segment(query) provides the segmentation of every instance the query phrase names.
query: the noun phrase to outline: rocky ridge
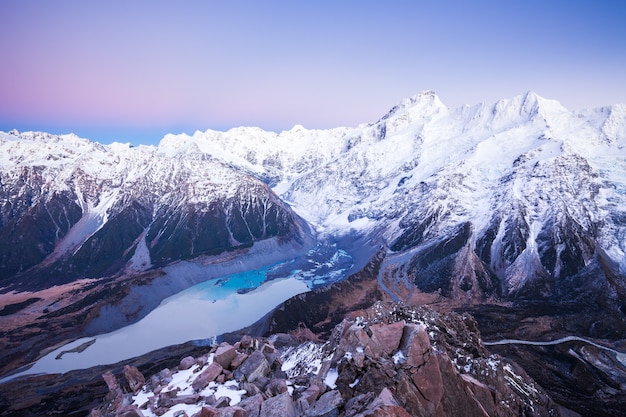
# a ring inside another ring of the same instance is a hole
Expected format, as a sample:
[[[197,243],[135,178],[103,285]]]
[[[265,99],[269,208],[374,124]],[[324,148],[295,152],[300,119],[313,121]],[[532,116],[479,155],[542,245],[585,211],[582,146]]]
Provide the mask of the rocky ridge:
[[[113,416],[234,416],[238,417],[283,415],[291,417],[372,416],[544,416],[575,415],[551,401],[542,388],[515,364],[489,352],[482,343],[475,321],[469,315],[440,314],[428,309],[379,302],[357,315],[349,316],[335,327],[328,341],[309,340],[313,334],[301,331],[261,338],[245,336],[233,344],[223,342],[199,357],[184,357],[175,369],[166,369],[146,379],[135,367],[127,366],[118,377],[109,372],[102,375],[110,391],[103,405],[92,410],[90,417]]]

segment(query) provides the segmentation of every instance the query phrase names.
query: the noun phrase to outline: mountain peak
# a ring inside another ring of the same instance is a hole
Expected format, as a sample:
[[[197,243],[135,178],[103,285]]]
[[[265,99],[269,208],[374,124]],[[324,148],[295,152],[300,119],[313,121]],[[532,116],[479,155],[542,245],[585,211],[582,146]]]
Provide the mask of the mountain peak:
[[[435,108],[447,108],[441,101],[435,92],[431,90],[426,90],[420,92],[409,98],[405,99],[401,102],[401,107],[407,108],[414,106],[427,106]]]
[[[434,91],[428,90],[417,93],[412,97],[404,99],[397,105],[391,108],[379,121],[387,120],[393,116],[405,113],[412,113],[410,119],[414,119],[414,116],[423,117],[431,115],[443,110],[447,110],[447,108],[441,101]]]
[[[559,101],[551,99],[547,99],[537,94],[536,92],[529,90],[522,96],[518,96],[521,100],[521,109],[528,114],[547,113],[558,113],[569,112],[566,108],[562,106]]]
[[[552,123],[556,121],[560,116],[569,112],[559,101],[545,98],[530,89],[526,93],[515,96],[509,99],[501,99],[491,105],[485,107],[490,108],[495,119],[505,121],[515,121],[519,122],[530,121],[537,119]]]

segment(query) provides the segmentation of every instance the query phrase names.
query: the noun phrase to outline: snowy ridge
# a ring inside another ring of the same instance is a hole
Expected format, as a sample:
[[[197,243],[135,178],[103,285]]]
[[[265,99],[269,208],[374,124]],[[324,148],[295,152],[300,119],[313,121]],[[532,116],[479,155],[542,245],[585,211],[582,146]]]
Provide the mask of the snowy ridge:
[[[196,132],[193,137],[198,148],[231,165],[262,178],[320,232],[335,235],[353,231],[380,235],[383,242],[395,251],[430,242],[454,232],[462,223],[471,222],[470,246],[479,251],[489,233],[498,237],[480,257],[504,282],[505,292],[519,291],[530,272],[558,276],[566,269],[568,246],[562,242],[571,227],[579,228],[579,233],[589,233],[606,254],[618,265],[622,274],[626,272],[625,226],[621,207],[626,205],[624,186],[626,179],[626,106],[620,105],[572,113],[555,100],[545,99],[532,91],[512,98],[453,109],[447,108],[433,92],[424,92],[403,101],[374,124],[323,131],[307,130],[299,126],[290,131],[277,134],[253,128],[239,128],[224,132]],[[500,239],[510,240],[515,226],[524,235],[517,249]],[[546,244],[555,247],[557,260],[547,267]],[[578,249],[585,265],[595,257],[594,250]],[[163,146],[181,137],[169,136],[159,147]]]
[[[3,183],[18,183],[22,170],[34,170],[44,178],[41,197],[60,190],[69,190],[78,205],[98,219],[127,207],[130,201],[142,201],[147,207],[175,207],[187,204],[209,207],[214,202],[239,194],[239,206],[264,203],[257,196],[264,186],[250,181],[250,174],[268,185],[323,235],[335,236],[355,232],[373,237],[396,252],[427,247],[438,239],[456,233],[463,224],[471,224],[467,243],[489,270],[499,276],[507,293],[518,291],[530,271],[557,277],[564,274],[572,257],[582,259],[582,264],[569,271],[577,272],[599,256],[594,244],[617,265],[621,274],[626,273],[626,156],[626,106],[620,105],[572,113],[557,102],[530,92],[509,99],[450,109],[433,92],[427,91],[405,100],[373,124],[326,130],[308,130],[301,126],[278,133],[243,127],[223,132],[209,130],[188,135],[166,135],[158,146],[133,148],[119,144],[104,146],[70,135],[60,137],[39,133],[11,133],[0,136]],[[53,258],[82,245],[103,224],[83,219],[55,252]],[[150,263],[144,252],[132,265]],[[117,193],[113,205],[103,205],[110,193]],[[563,237],[573,234],[582,238],[566,244]],[[142,233],[149,236],[147,224]]]
[[[0,252],[3,258],[0,279],[28,270],[32,266],[45,267],[74,258],[78,268],[68,265],[67,276],[83,275],[106,276],[120,270],[120,259],[126,262],[128,271],[145,270],[153,265],[156,257],[160,264],[184,257],[250,244],[254,241],[289,234],[302,235],[297,217],[272,192],[264,183],[206,154],[189,150],[176,153],[174,148],[141,146],[136,148],[117,143],[107,146],[71,135],[56,136],[44,133],[11,131],[0,136],[0,232],[5,242],[17,242],[16,247],[8,247]]]

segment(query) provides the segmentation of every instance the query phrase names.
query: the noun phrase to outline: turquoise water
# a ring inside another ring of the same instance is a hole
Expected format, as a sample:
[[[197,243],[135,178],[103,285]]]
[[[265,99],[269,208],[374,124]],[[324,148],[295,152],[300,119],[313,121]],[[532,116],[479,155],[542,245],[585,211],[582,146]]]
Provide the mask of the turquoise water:
[[[195,285],[180,293],[175,297],[192,295],[197,298],[212,301],[223,300],[237,292],[246,292],[257,288],[264,282],[275,279],[292,278],[305,282],[310,289],[338,281],[345,278],[346,272],[352,265],[352,259],[347,252],[332,245],[321,245],[314,248],[302,257],[278,263],[256,270],[246,271],[206,281]]]
[[[211,280],[196,285],[182,292],[189,291],[202,293],[201,298],[205,300],[219,300],[224,299],[240,289],[249,290],[256,288],[264,282],[267,278],[267,271],[272,267],[267,267],[262,269],[251,271],[247,271]]]

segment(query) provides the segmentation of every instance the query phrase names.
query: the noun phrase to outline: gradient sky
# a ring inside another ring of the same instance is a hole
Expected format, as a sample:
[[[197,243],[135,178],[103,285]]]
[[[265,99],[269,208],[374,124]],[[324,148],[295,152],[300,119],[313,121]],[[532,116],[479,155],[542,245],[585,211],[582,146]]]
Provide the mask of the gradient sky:
[[[309,128],[325,128],[375,122],[392,106],[422,90],[434,90],[445,104],[452,107],[509,97],[533,90],[543,97],[556,99],[571,110],[626,102],[626,1],[549,0],[439,1],[202,1],[93,1],[2,0],[0,8],[0,130],[41,130],[59,134],[72,132],[107,144],[113,141],[156,144],[164,134],[252,125],[275,131],[287,130],[297,123]]]

